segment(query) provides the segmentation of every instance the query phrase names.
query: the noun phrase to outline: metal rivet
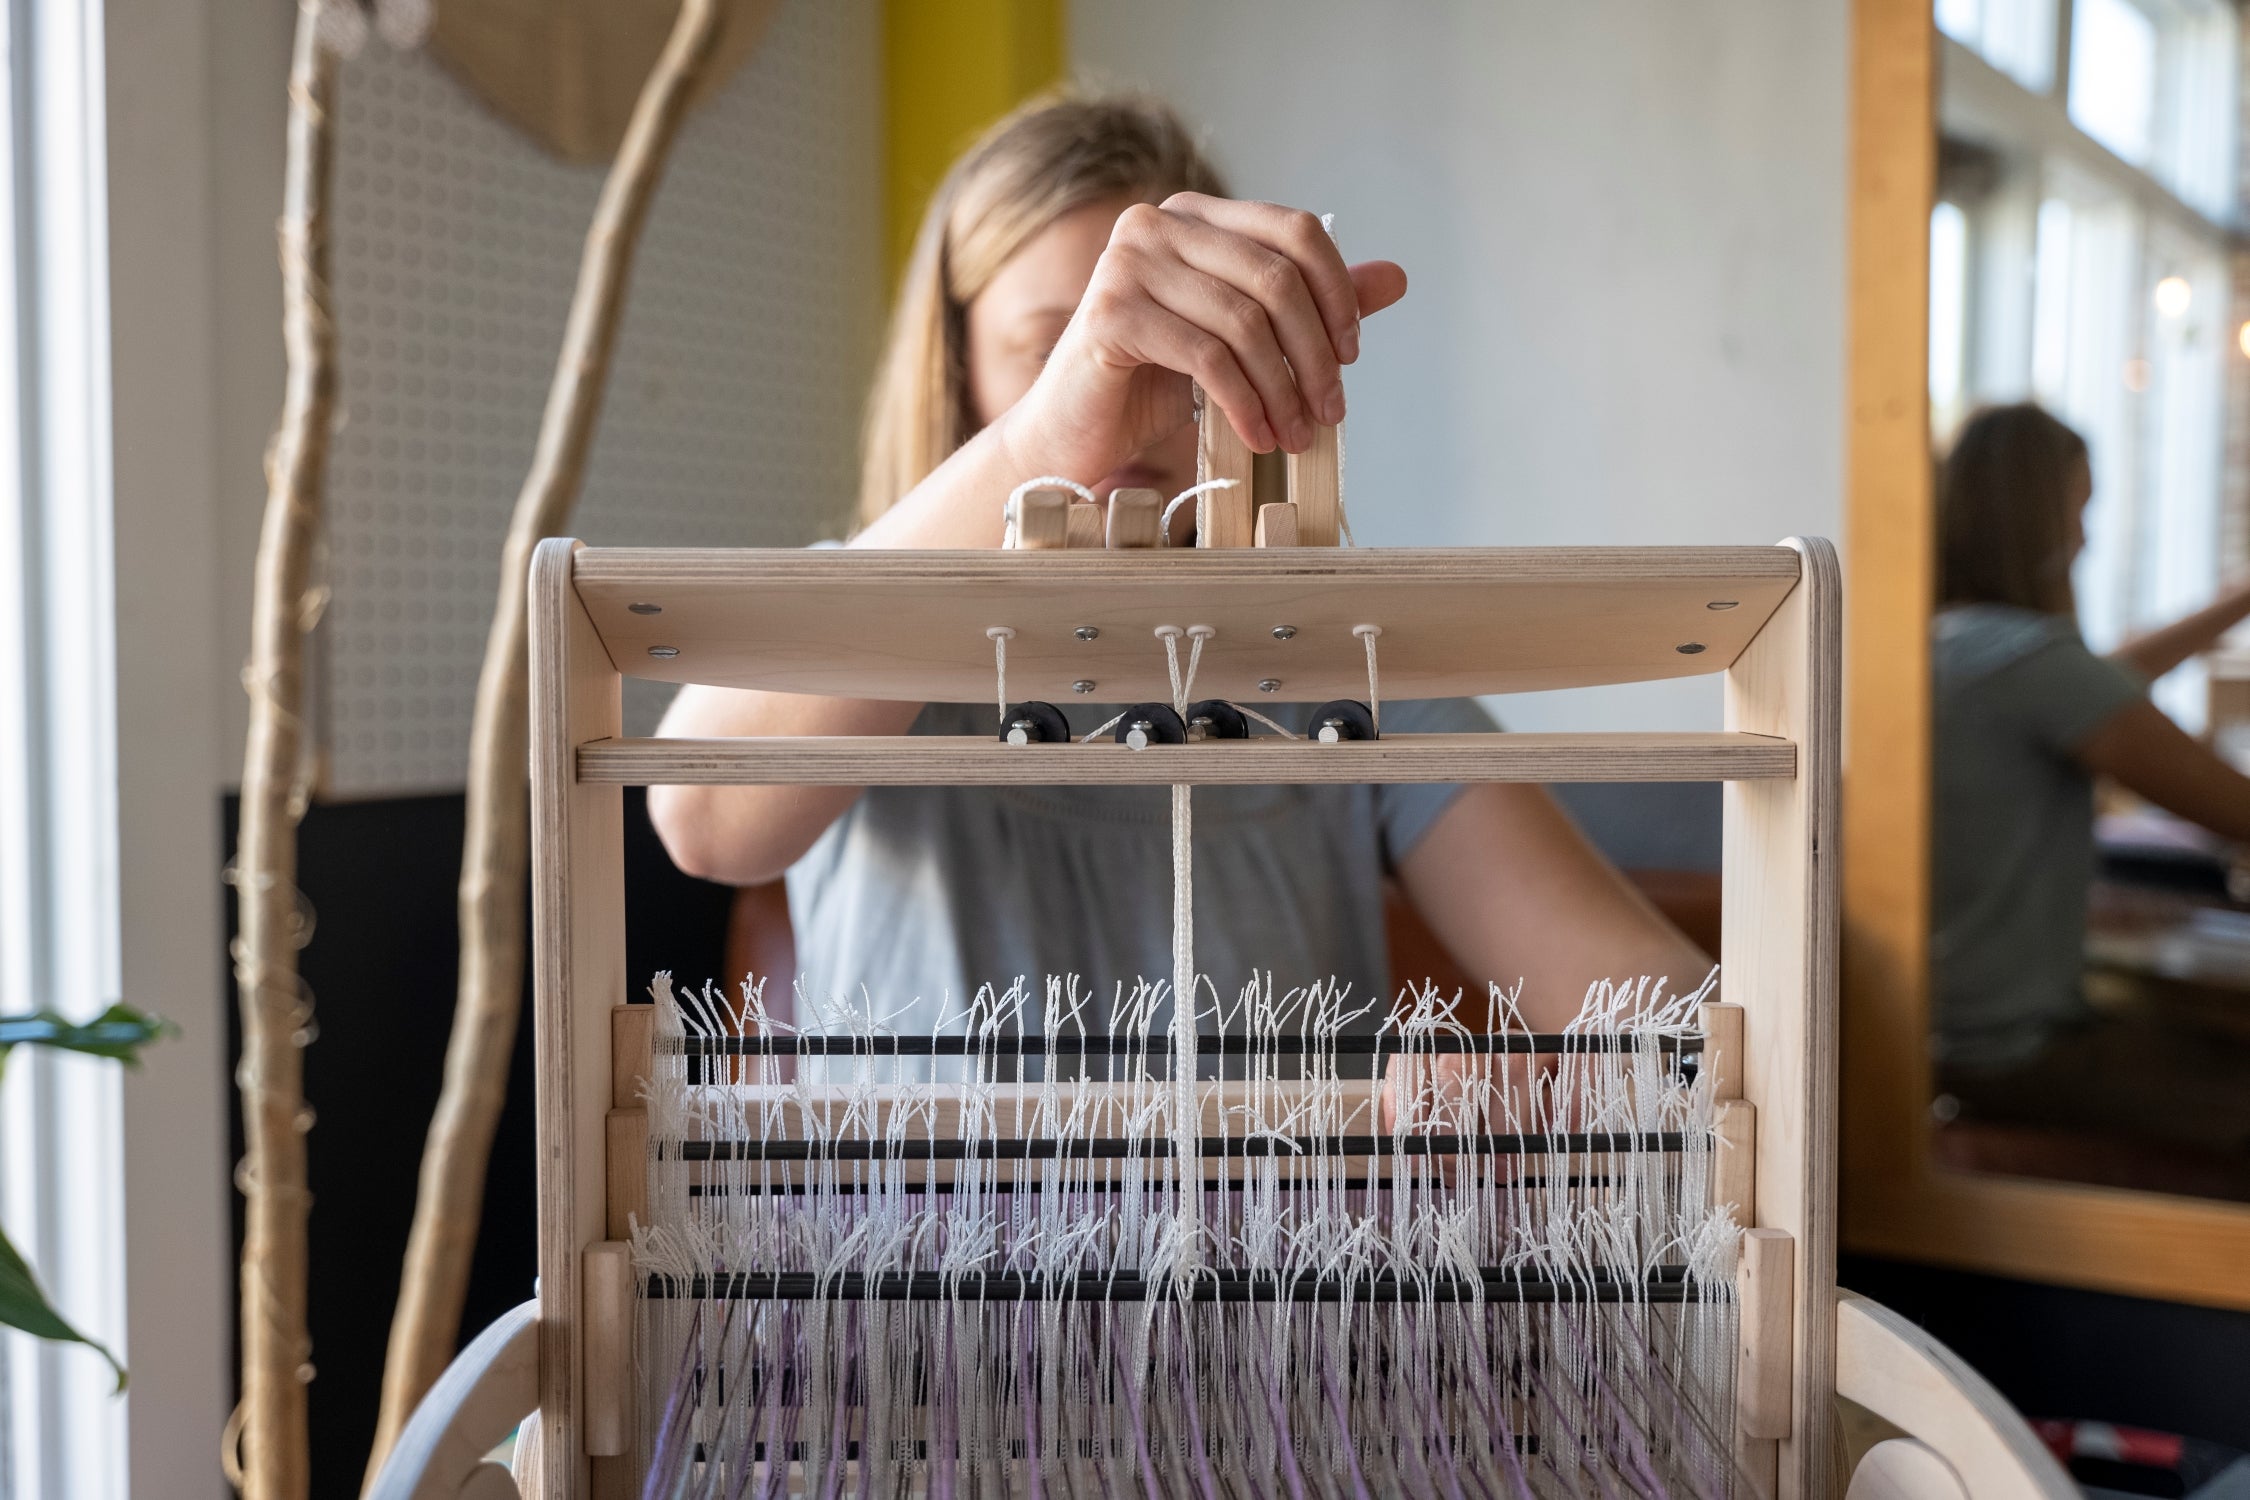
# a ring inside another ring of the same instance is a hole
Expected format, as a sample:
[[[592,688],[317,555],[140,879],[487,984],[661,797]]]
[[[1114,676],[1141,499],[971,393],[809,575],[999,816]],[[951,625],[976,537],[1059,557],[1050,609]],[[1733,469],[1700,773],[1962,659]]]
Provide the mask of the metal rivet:
[[[1278,625],[1272,629],[1272,636],[1277,640],[1286,641],[1294,638],[1298,632],[1296,627],[1289,625]]]
[[[1098,638],[1100,633],[1098,628],[1090,625],[1083,625],[1076,628],[1073,633],[1079,641],[1092,641]]]
[[[1007,736],[1007,743],[1016,746],[1021,746],[1031,744],[1030,733],[1033,727],[1029,720],[1018,720],[1011,724]]]
[[[1675,648],[1678,653],[1688,655],[1699,654],[1706,649],[1702,643],[1690,642],[1681,644]]]
[[[665,659],[676,657],[680,654],[679,648],[671,646],[650,646],[648,650],[648,655],[655,658]]]
[[[628,605],[629,611],[638,615],[655,615],[662,613],[662,606],[654,603],[642,602],[635,602]]]
[[[1147,748],[1150,742],[1150,732],[1153,728],[1153,723],[1145,720],[1136,720],[1129,726],[1125,744],[1136,751]]]
[[[1341,721],[1332,719],[1324,722],[1315,736],[1320,743],[1331,744],[1341,743]]]
[[[1738,606],[1739,601],[1733,600],[1720,600],[1707,603],[1706,608],[1712,611],[1721,611],[1730,610]]]
[[[1282,686],[1281,680],[1268,678],[1260,680],[1257,684],[1258,691],[1269,694],[1277,692]]]
[[[1082,695],[1092,693],[1096,686],[1096,681],[1088,679],[1081,679],[1073,682],[1071,686],[1074,693]]]

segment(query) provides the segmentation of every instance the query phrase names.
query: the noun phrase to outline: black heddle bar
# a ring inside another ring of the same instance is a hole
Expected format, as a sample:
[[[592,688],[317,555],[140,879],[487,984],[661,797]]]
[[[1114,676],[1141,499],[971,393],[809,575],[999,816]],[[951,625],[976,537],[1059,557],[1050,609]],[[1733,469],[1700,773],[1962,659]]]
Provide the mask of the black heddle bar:
[[[736,1160],[805,1161],[924,1161],[1090,1159],[1109,1160],[1170,1158],[1174,1153],[1170,1138],[1091,1137],[1080,1139],[1027,1137],[971,1139],[786,1139],[659,1142],[659,1159],[699,1162]],[[1201,1137],[1195,1155],[1206,1162],[1275,1156],[1287,1158],[1500,1155],[1583,1153],[1677,1152],[1685,1148],[1685,1135],[1679,1132],[1476,1134]]]
[[[1559,1302],[1666,1303],[1725,1300],[1732,1288],[1689,1281],[1684,1267],[1668,1265],[1637,1279],[1599,1273],[1583,1278],[1560,1279],[1482,1267],[1475,1276],[1440,1274],[1418,1279],[1387,1272],[1348,1276],[1231,1269],[1190,1272],[1175,1278],[1149,1278],[1130,1271],[1043,1276],[1027,1273],[844,1272],[823,1276],[810,1272],[736,1273],[680,1279],[651,1274],[643,1285],[648,1300],[1011,1302],[1046,1301],[1135,1302],[1173,1300],[1203,1303],[1312,1302],[1437,1302],[1555,1303]]]
[[[1171,1054],[1172,1041],[1165,1035],[1097,1033],[1070,1036],[1023,1033],[1002,1036],[799,1034],[687,1037],[684,1042],[658,1043],[658,1051],[696,1058],[727,1057],[1103,1057],[1164,1059]],[[1698,1033],[1444,1033],[1407,1037],[1396,1033],[1350,1034],[1321,1038],[1292,1034],[1255,1040],[1243,1035],[1199,1035],[1197,1056],[1408,1056],[1469,1053],[1558,1055],[1632,1052],[1645,1045],[1663,1053],[1700,1053],[1706,1040]]]

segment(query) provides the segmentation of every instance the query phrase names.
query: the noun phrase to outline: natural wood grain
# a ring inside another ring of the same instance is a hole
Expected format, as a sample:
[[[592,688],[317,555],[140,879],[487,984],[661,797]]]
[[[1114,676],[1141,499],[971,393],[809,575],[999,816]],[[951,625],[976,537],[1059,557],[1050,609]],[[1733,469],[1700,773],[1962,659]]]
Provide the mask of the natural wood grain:
[[[1396,699],[1536,690],[1701,675],[1728,667],[1791,586],[1797,559],[1784,549],[1257,549],[1220,549],[890,552],[852,550],[590,551],[579,565],[580,590],[620,671],[659,680],[922,701],[989,702],[994,684],[989,627],[1012,627],[1008,664],[1011,697],[1069,702],[1072,681],[1092,677],[1118,702],[1171,696],[1164,656],[1151,635],[1158,624],[1213,626],[1197,680],[1210,695],[1255,701],[1260,680],[1280,679],[1285,701],[1365,696],[1365,651],[1352,626],[1380,623],[1385,696]],[[1075,631],[1091,624],[1101,635],[1086,642]]]
[[[611,1095],[612,1009],[624,986],[622,793],[618,787],[578,782],[573,775],[576,746],[589,740],[614,738],[621,730],[620,681],[575,591],[572,578],[574,542],[553,538],[535,551],[531,581],[531,746],[536,1126],[539,1198],[540,1356],[539,1403],[544,1434],[545,1494],[560,1500],[578,1500],[587,1494],[588,1475],[581,1431],[580,1255],[583,1248],[606,1237],[606,1118]]]
[[[492,1492],[493,1476],[515,1490],[506,1470],[483,1461],[535,1407],[539,1352],[537,1302],[525,1302],[492,1322],[445,1368],[405,1424],[372,1478],[362,1500],[470,1500]]]
[[[1796,1315],[1794,1241],[1790,1235],[1777,1229],[1753,1228],[1744,1232],[1738,1276],[1740,1357],[1737,1384],[1738,1425],[1745,1435],[1760,1439],[1786,1439],[1792,1434],[1793,1324]]]
[[[647,1189],[649,1124],[647,1111],[641,1107],[609,1109],[605,1118],[604,1152],[605,1168],[605,1232],[610,1239],[630,1240],[634,1222],[648,1223]]]
[[[1341,428],[1316,425],[1314,443],[1305,453],[1289,455],[1286,462],[1288,500],[1296,506],[1298,545],[1337,547],[1341,541],[1340,528],[1341,513],[1340,472]]]
[[[1161,541],[1161,515],[1165,498],[1155,490],[1136,488],[1114,490],[1109,498],[1106,517],[1106,546],[1114,549],[1158,547]]]
[[[1891,1200],[1927,1171],[1927,914],[1929,910],[1930,752],[1928,633],[1935,592],[1935,511],[1927,413],[1928,225],[1936,184],[1936,32],[1927,0],[1855,0],[1849,245],[1847,485],[1849,772],[1844,811],[1845,994],[1844,1237],[1864,1249],[1876,1202]],[[1918,1226],[1928,1215],[1907,1206],[1908,1221]]]
[[[1105,512],[1102,506],[1084,502],[1071,504],[1066,513],[1066,546],[1075,549],[1099,549],[1105,546]]]
[[[1712,1167],[1712,1204],[1733,1206],[1736,1223],[1746,1226],[1756,1224],[1757,1107],[1742,1099],[1736,1098],[1720,1102],[1715,1133],[1716,1157]],[[1768,1433],[1763,1436],[1780,1437],[1782,1433]]]
[[[1977,1500],[2073,1500],[2081,1493],[2047,1449],[2007,1402],[1975,1371],[1922,1330],[1890,1310],[1850,1292],[1838,1292],[1834,1315],[1836,1330],[1836,1393],[1888,1420],[1942,1457]]]
[[[1405,735],[1332,745],[1270,737],[1134,749],[1110,743],[1012,746],[979,736],[811,737],[756,739],[612,739],[587,744],[578,751],[578,776],[588,784],[1073,785],[1432,783],[1459,781],[1605,782],[1614,781],[1676,782],[1792,777],[1798,764],[1796,747],[1784,740],[1752,735],[1642,732],[1603,734],[1484,733]]]
[[[653,1074],[653,1043],[656,1006],[618,1003],[611,1011],[611,1085],[610,1107],[617,1109],[642,1107],[642,1089]]]
[[[1268,503],[1259,505],[1256,512],[1255,545],[1261,548],[1279,548],[1299,545],[1298,518],[1295,506],[1287,503]]]
[[[586,1247],[583,1258],[584,1392],[583,1442],[589,1456],[603,1457],[627,1454],[633,1442],[633,1321],[635,1301],[630,1243],[609,1239]]]
[[[1727,728],[1788,738],[1799,745],[1799,776],[1788,781],[1728,783],[1723,794],[1724,868],[1722,978],[1725,999],[1744,1006],[1743,1096],[1759,1110],[1755,1192],[1758,1223],[1791,1234],[1797,1246],[1791,1435],[1781,1440],[1776,1492],[1784,1500],[1805,1500],[1822,1493],[1830,1477],[1828,1401],[1833,1387],[1833,1297],[1836,1215],[1836,794],[1839,747],[1839,584],[1834,549],[1822,540],[1790,542],[1803,553],[1803,578],[1727,673],[1724,697]]]
[[[305,798],[306,653],[326,470],[339,384],[336,327],[329,273],[334,142],[340,63],[320,0],[298,0],[287,80],[288,108],[279,236],[284,371],[283,408],[265,463],[267,491],[252,572],[250,653],[241,681],[249,696],[233,884],[238,895],[234,956],[242,1046],[236,1074],[245,1151],[236,1176],[245,1203],[238,1279],[239,1487],[247,1500],[303,1500],[311,1481],[307,1382],[299,1376],[313,1350],[307,1320],[309,1274],[306,1103],[303,1088],[306,995],[299,982],[298,951],[307,936],[298,890],[297,824]]]
[[[1708,1002],[1700,1007],[1698,1025],[1706,1039],[1698,1066],[1712,1075],[1713,1097],[1722,1101],[1742,1099],[1743,1011],[1739,1005],[1723,1002]]]
[[[1878,1442],[1866,1453],[1852,1474],[1844,1500],[1973,1500],[1950,1465],[1932,1449],[1912,1438],[1891,1438]]]
[[[1252,542],[1252,519],[1255,509],[1252,452],[1234,430],[1224,413],[1198,391],[1199,426],[1197,483],[1224,478],[1236,481],[1231,488],[1205,492],[1195,498],[1198,548],[1249,548]]]
[[[1072,492],[1058,488],[1041,488],[1028,491],[1016,498],[1016,523],[1013,547],[1022,550],[1059,550],[1067,547],[1069,532],[1069,512],[1075,497]]]

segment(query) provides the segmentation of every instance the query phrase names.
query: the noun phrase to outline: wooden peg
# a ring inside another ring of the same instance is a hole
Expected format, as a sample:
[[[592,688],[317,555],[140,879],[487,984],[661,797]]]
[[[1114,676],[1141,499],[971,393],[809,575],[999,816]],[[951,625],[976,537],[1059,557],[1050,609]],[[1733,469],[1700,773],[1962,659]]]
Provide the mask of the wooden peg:
[[[649,1221],[647,1201],[648,1114],[644,1107],[608,1110],[605,1120],[605,1234],[615,1240],[629,1239],[634,1219],[644,1224]]]
[[[643,1083],[653,1076],[653,1034],[656,1006],[647,1004],[623,1004],[613,1007],[611,1031],[611,1107],[620,1109],[641,1107]]]
[[[1200,401],[1198,483],[1224,478],[1236,481],[1232,488],[1205,492],[1197,497],[1197,546],[1202,547],[1247,547],[1253,543],[1253,455],[1218,406],[1205,398]]]
[[[1104,546],[1104,521],[1102,507],[1092,503],[1080,501],[1069,505],[1066,515],[1066,547],[1074,549],[1098,549]]]
[[[1300,544],[1298,507],[1290,503],[1268,503],[1257,507],[1255,542],[1256,547],[1292,547]]]
[[[1058,488],[1042,488],[1026,492],[1017,499],[1016,547],[1027,550],[1049,550],[1065,548],[1068,536],[1068,511],[1075,497],[1070,491]]]
[[[1718,1109],[1711,1172],[1713,1206],[1732,1205],[1736,1224],[1747,1226],[1756,1223],[1756,1106],[1739,1098],[1720,1102]]]
[[[634,1439],[632,1392],[634,1373],[632,1330],[634,1303],[630,1245],[613,1239],[586,1246],[582,1260],[584,1413],[582,1430],[585,1453],[597,1457],[627,1454]]]
[[[1114,490],[1109,498],[1106,543],[1109,548],[1148,548],[1160,545],[1164,498],[1157,490],[1136,488]]]
[[[1737,1282],[1740,1339],[1737,1384],[1738,1424],[1743,1435],[1755,1439],[1784,1439],[1792,1434],[1791,1392],[1794,1337],[1794,1242],[1790,1235],[1778,1229],[1754,1228],[1744,1232]]]
[[[1714,1098],[1722,1100],[1742,1098],[1744,1015],[1741,1005],[1721,1002],[1707,1002],[1700,1007],[1698,1026],[1705,1039],[1697,1066],[1712,1077]]]
[[[1289,499],[1297,508],[1297,544],[1308,546],[1339,546],[1341,539],[1340,451],[1340,427],[1316,426],[1313,445],[1301,454],[1287,454],[1286,469]]]

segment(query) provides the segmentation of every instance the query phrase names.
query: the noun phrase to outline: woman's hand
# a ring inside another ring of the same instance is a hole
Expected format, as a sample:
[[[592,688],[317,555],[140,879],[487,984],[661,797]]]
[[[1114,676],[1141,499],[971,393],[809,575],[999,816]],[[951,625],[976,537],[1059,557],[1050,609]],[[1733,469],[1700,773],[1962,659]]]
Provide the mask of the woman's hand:
[[[1091,481],[1175,430],[1192,417],[1191,382],[1199,384],[1253,451],[1302,451],[1311,445],[1316,424],[1333,425],[1345,416],[1340,367],[1358,358],[1360,320],[1403,297],[1406,275],[1394,262],[1374,261],[1348,267],[1315,215],[1275,205],[1181,193],[1158,205],[1136,204],[1120,215],[1083,298],[1030,392],[1003,417],[1006,446],[1023,474],[1054,473]]]

